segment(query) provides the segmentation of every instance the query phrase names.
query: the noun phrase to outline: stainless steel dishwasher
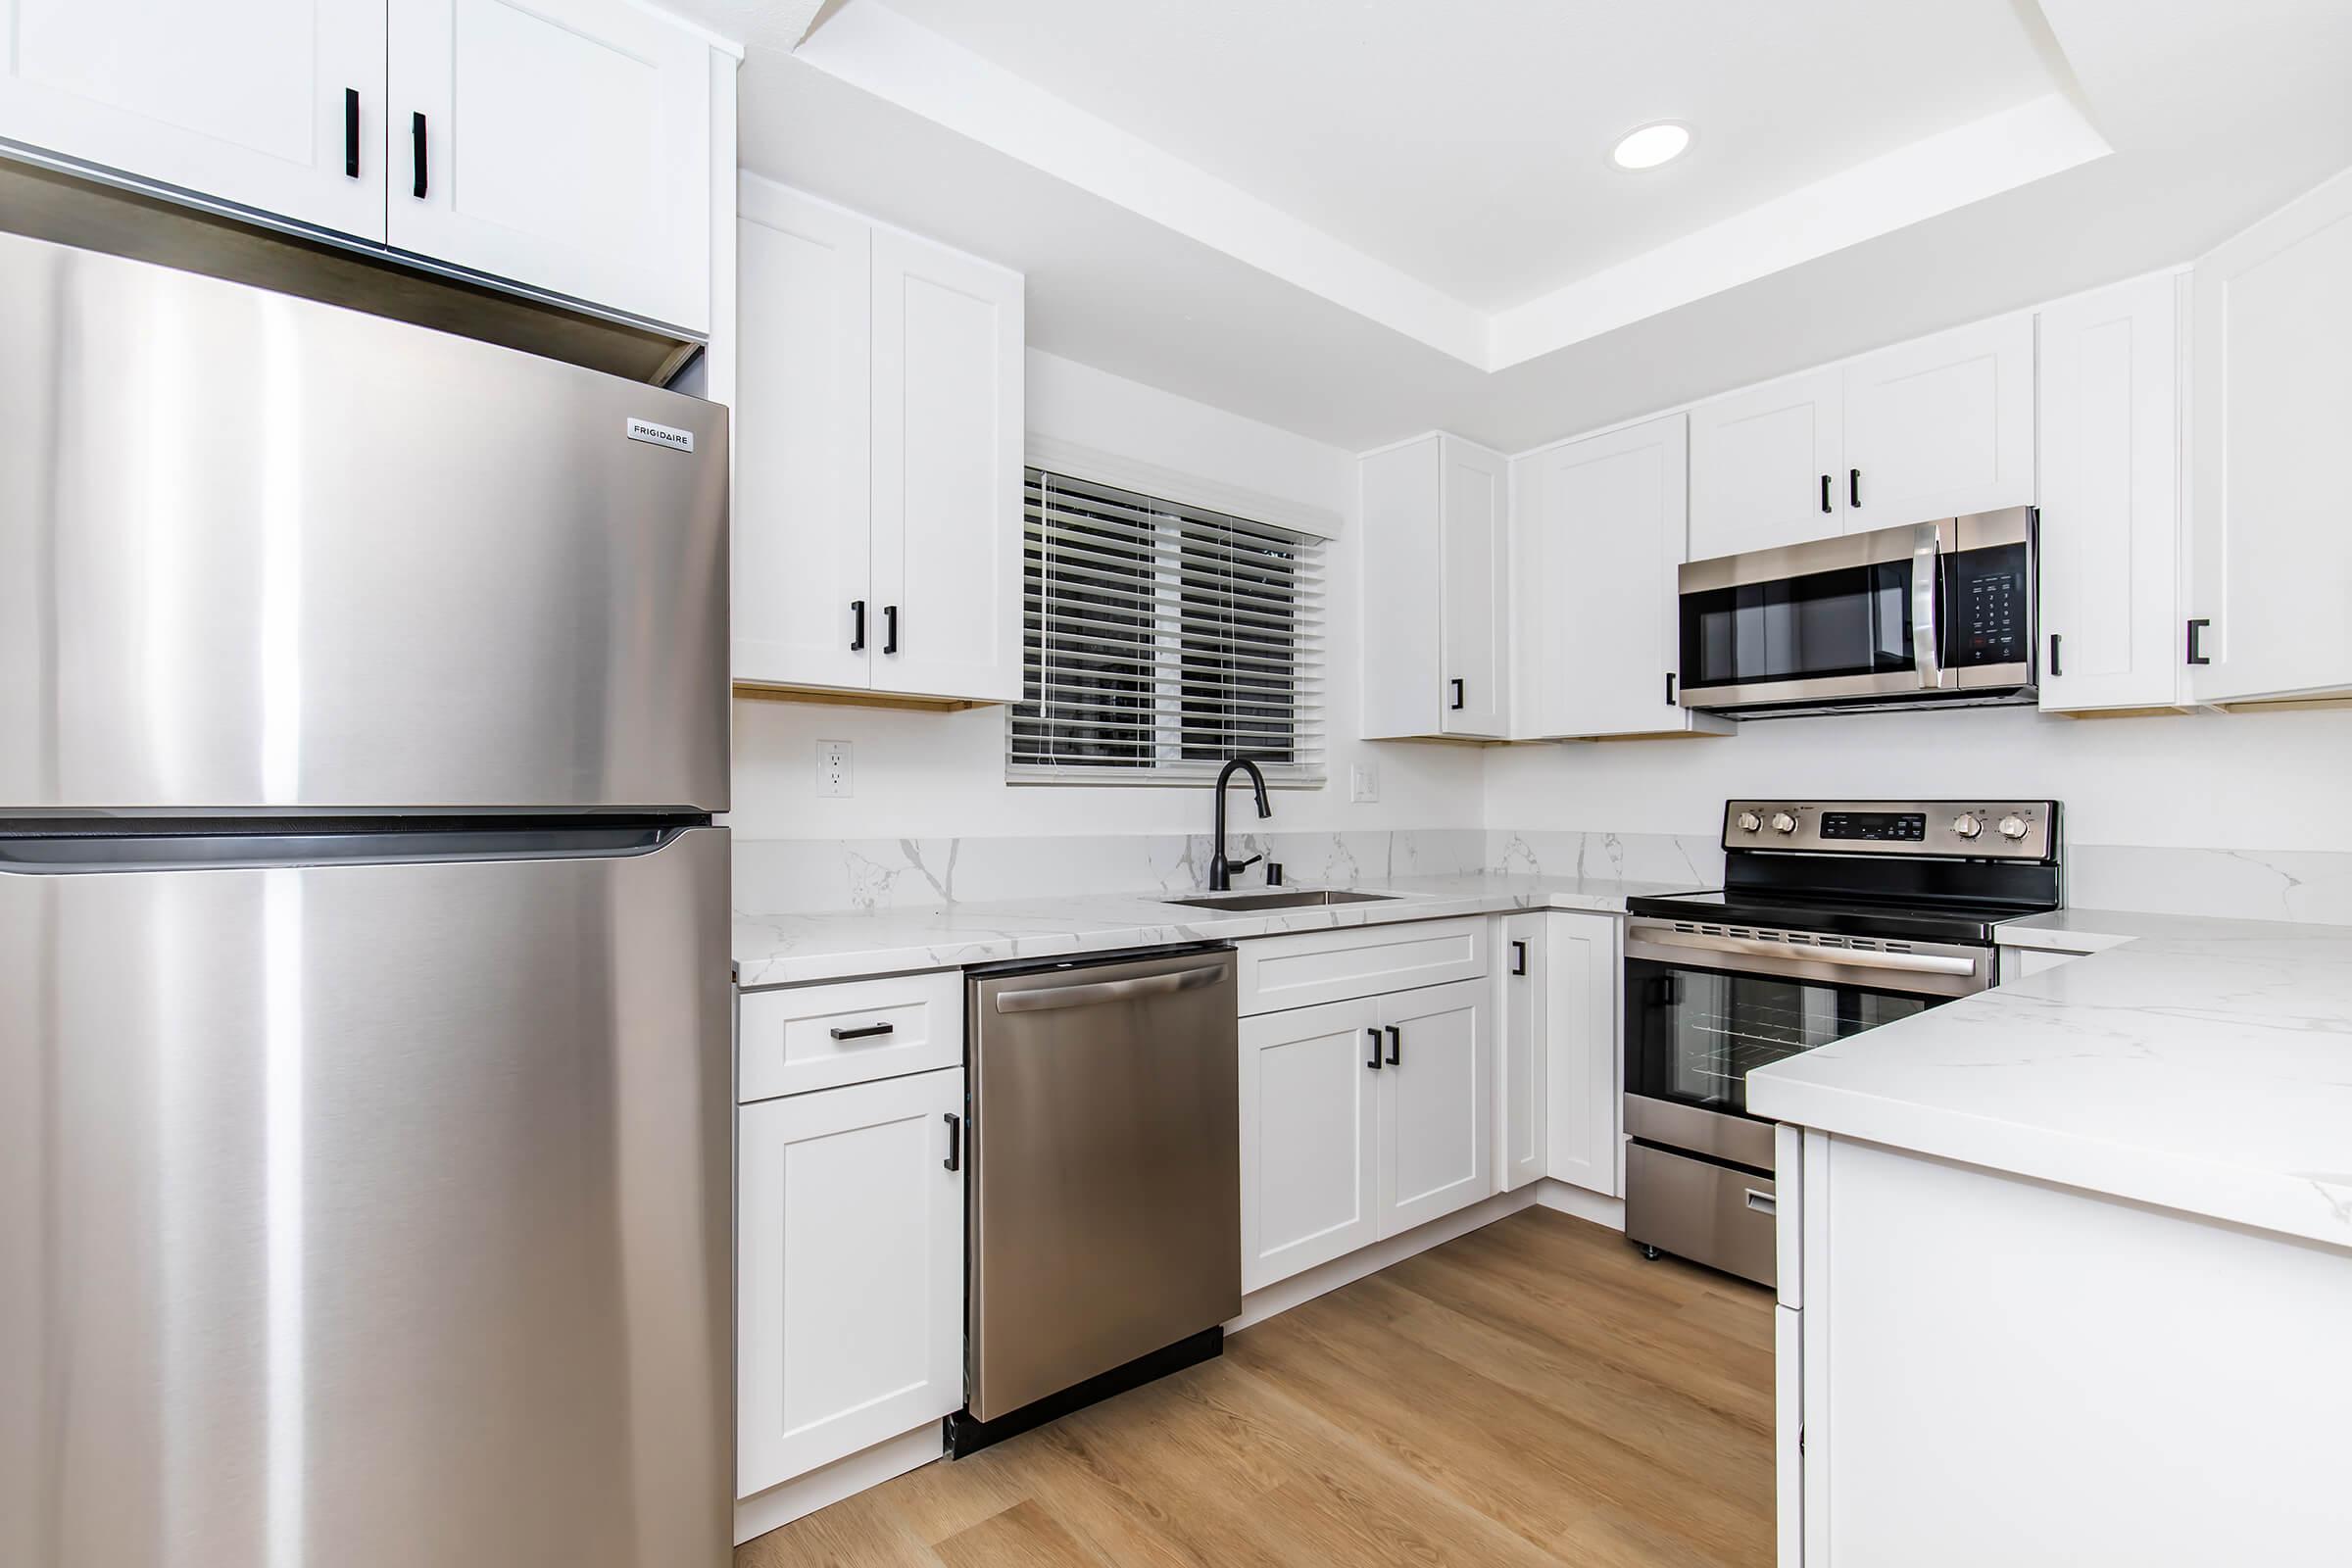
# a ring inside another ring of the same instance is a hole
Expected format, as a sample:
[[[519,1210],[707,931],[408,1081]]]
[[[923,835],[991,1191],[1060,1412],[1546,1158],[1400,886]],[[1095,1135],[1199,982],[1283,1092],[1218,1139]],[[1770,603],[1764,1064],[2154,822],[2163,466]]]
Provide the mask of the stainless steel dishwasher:
[[[1240,1310],[1239,1081],[1237,966],[1231,947],[1194,947],[1092,959],[1005,965],[968,971],[969,1155],[967,1408],[950,1421],[951,1446],[959,1454],[1219,1351],[1222,1323]]]

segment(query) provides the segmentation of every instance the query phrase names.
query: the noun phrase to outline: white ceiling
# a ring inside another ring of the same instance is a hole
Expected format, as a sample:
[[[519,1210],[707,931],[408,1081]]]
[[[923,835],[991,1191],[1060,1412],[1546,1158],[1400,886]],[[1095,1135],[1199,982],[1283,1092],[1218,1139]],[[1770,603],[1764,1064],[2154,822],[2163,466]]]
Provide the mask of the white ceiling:
[[[2352,4],[2328,0],[666,0],[749,47],[740,81],[743,167],[1026,271],[1034,346],[1349,448],[1442,426],[1512,451],[1915,334],[2182,261],[2352,159]],[[1637,122],[1679,116],[1698,128],[1690,159],[1652,175],[1620,174],[1602,164],[1609,139]]]
[[[891,9],[1057,96],[1480,311],[1496,312],[1934,133],[2029,102],[2065,84],[2028,18],[2007,0],[1480,0],[1449,5],[1404,0],[880,0]],[[1683,120],[1697,133],[1693,149],[1670,167],[1638,174],[1615,169],[1606,153],[1627,129],[1662,119]]]

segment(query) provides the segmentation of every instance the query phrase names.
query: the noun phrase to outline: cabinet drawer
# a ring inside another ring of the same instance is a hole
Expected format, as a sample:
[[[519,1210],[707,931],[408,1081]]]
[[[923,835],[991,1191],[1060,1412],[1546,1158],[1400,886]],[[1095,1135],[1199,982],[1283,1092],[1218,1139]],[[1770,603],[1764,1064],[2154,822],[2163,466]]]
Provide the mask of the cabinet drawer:
[[[1300,933],[1239,944],[1240,1013],[1248,1015],[1483,977],[1488,973],[1487,922],[1479,917]]]
[[[739,1102],[745,1102],[961,1064],[963,1057],[962,974],[951,971],[743,994],[739,1006]]]

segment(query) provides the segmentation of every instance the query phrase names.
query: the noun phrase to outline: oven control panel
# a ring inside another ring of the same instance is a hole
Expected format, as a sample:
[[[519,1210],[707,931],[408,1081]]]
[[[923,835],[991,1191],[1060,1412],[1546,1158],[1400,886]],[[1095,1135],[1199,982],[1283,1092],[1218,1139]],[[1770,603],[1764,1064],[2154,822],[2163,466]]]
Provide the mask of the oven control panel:
[[[1725,849],[2042,860],[2054,858],[2057,802],[1962,800],[1934,802],[1841,801],[1732,801],[1727,803],[1723,842]]]

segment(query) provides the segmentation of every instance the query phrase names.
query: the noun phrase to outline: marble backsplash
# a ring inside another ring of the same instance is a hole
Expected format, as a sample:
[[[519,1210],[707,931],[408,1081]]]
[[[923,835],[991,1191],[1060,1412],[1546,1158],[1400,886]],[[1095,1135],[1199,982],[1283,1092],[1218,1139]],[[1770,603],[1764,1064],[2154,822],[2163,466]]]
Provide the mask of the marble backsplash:
[[[966,903],[1130,892],[1190,893],[1204,888],[1210,849],[1205,833],[861,840],[736,840],[734,907],[745,912],[783,913],[929,908]],[[1702,888],[1720,885],[1723,857],[1714,835],[1446,829],[1237,834],[1236,857],[1270,852],[1292,883],[1308,886],[1376,885],[1401,877],[1450,875],[1473,871],[1618,879]],[[2068,848],[2068,901],[2077,906],[2352,925],[2352,852],[2268,852],[2074,844]],[[1260,870],[1252,866],[1240,880],[1257,886]]]

